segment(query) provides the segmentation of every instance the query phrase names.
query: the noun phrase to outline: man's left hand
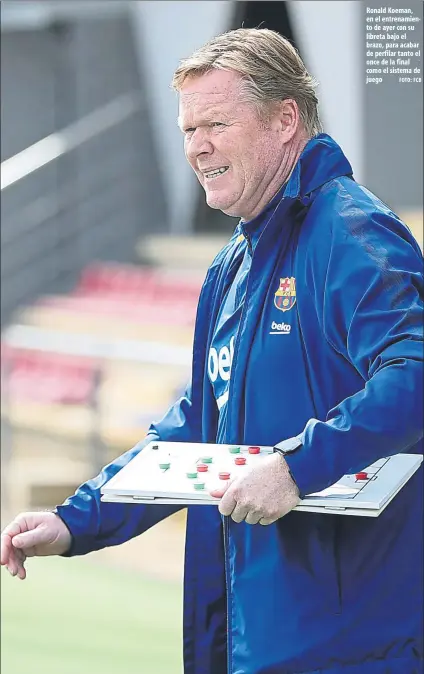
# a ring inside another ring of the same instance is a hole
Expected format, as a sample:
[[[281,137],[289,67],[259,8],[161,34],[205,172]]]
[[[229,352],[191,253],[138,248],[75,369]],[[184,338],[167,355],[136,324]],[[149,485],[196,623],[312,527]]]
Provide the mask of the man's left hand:
[[[259,464],[246,473],[227,484],[222,488],[210,492],[213,497],[222,498],[219,508],[221,514],[232,517],[235,522],[239,523],[244,520],[249,524],[258,524],[266,525],[271,524],[291,511],[300,501],[298,488],[291,476],[285,459],[279,453],[275,453],[263,459]]]

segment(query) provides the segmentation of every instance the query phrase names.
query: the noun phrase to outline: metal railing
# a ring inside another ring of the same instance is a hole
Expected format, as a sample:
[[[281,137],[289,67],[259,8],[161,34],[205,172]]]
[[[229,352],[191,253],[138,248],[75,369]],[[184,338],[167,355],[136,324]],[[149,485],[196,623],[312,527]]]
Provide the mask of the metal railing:
[[[63,155],[70,152],[89,140],[119,124],[142,109],[142,98],[139,92],[130,92],[116,98],[105,105],[100,107],[58,132],[49,135],[13,156],[1,162],[1,191]]]

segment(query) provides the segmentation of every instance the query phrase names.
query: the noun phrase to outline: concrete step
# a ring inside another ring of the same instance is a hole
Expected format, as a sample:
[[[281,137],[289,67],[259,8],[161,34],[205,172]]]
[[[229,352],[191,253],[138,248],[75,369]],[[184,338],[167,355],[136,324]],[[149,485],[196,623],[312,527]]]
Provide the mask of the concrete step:
[[[151,264],[161,267],[172,268],[186,274],[193,272],[200,272],[205,273],[216,255],[228,241],[230,237],[225,237],[218,235],[175,236],[165,235],[143,236],[137,243],[136,250],[140,261],[145,264]]]

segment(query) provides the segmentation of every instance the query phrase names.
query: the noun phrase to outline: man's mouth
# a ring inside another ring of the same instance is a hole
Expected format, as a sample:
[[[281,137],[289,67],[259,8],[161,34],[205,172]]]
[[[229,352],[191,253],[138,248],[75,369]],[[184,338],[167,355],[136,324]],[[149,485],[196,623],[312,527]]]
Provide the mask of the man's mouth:
[[[224,174],[229,168],[228,166],[224,166],[204,174],[205,179],[213,179],[218,177]]]

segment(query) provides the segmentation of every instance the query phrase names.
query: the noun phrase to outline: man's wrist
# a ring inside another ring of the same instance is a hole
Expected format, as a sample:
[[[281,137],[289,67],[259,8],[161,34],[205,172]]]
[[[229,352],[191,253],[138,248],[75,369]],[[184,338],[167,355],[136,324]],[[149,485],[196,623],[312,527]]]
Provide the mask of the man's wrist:
[[[302,442],[299,436],[295,436],[275,445],[273,449],[274,453],[280,454],[281,458],[297,492],[297,496],[301,494],[296,481],[290,468],[289,463],[285,460],[299,450],[302,446]]]
[[[299,450],[302,446],[302,439],[298,436],[294,436],[274,445],[273,449],[274,453],[276,452],[280,453],[283,457],[287,455],[290,455]]]
[[[57,506],[49,511],[53,514],[57,516],[66,528],[69,534],[69,542],[63,552],[60,553],[60,556],[68,557],[71,556],[71,551],[74,545],[75,540],[73,535],[67,523],[61,516],[58,511]]]

